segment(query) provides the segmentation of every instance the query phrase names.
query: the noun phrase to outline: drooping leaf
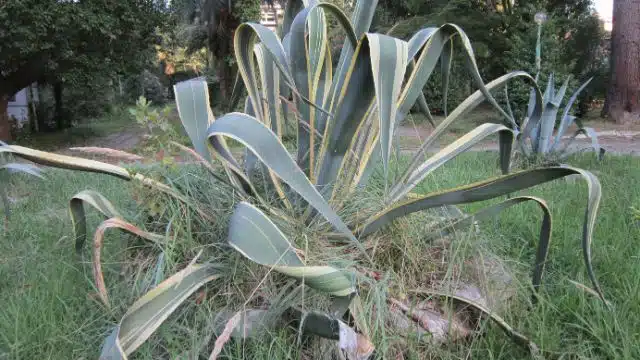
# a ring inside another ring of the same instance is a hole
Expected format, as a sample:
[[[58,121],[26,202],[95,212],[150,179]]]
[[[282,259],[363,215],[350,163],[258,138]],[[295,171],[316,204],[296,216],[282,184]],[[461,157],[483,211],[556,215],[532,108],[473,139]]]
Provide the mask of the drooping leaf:
[[[72,223],[74,228],[75,246],[77,252],[81,252],[87,236],[87,229],[85,209],[84,204],[89,205],[102,214],[104,218],[123,218],[118,211],[108,199],[98,192],[91,190],[84,190],[74,195],[70,201],[69,206]]]
[[[254,118],[242,113],[232,113],[224,116],[212,124],[209,130],[210,137],[219,136],[224,136],[232,138],[240,142],[256,155],[260,161],[264,164],[292,189],[296,192],[329,221],[336,229],[355,241],[355,239],[348,228],[304,174],[291,157],[284,146],[273,132]]]
[[[446,205],[464,204],[491,199],[571,175],[580,175],[588,183],[588,197],[583,226],[582,247],[586,268],[595,290],[605,302],[605,297],[595,276],[592,265],[591,256],[591,245],[594,227],[601,196],[601,187],[597,178],[591,173],[581,169],[569,167],[552,167],[546,168],[527,170],[485,181],[425,196],[419,199],[410,200],[393,206],[376,215],[357,231],[359,236],[365,236],[389,224],[397,218],[419,211]]]
[[[284,274],[303,281],[307,285],[317,290],[336,296],[348,296],[355,292],[353,279],[344,272],[329,266],[307,266],[298,256],[294,248],[285,236],[270,219],[254,206],[245,202],[238,204],[231,218],[229,232],[229,244],[250,260]]]
[[[456,231],[462,231],[467,230],[474,225],[476,221],[492,218],[515,205],[521,204],[527,202],[534,202],[539,205],[543,213],[543,218],[541,224],[537,253],[534,265],[532,280],[534,290],[538,291],[541,284],[548,255],[548,251],[551,238],[552,220],[550,211],[545,201],[539,198],[527,196],[521,196],[509,199],[494,205],[488,206],[470,215],[461,218],[450,224],[448,224],[440,230],[428,236],[427,239],[431,239],[437,236],[445,236]]]
[[[194,292],[203,285],[220,277],[219,269],[210,263],[203,265],[191,265],[170,277],[135,302],[128,310],[120,322],[106,339],[101,351],[100,359],[111,360],[124,360],[147,340],[172,313]]]
[[[483,102],[485,98],[482,91],[478,90],[466,99],[443,120],[429,136],[415,153],[411,162],[404,173],[399,179],[394,187],[402,186],[402,184],[406,184],[413,171],[418,168],[423,161],[425,155],[430,146],[443,134],[445,133],[450,125],[457,120],[463,117]],[[528,74],[524,72],[513,72],[502,76],[485,85],[488,91],[496,91],[502,88],[509,81],[513,79],[521,78],[534,84],[534,79]],[[535,108],[535,113],[541,113],[541,102]]]
[[[102,173],[118,177],[125,180],[130,180],[133,178],[127,169],[118,166],[97,161],[46,152],[32,149],[16,145],[8,145],[6,146],[0,146],[0,154],[4,153],[14,155],[41,165],[49,166],[66,169]]]
[[[118,228],[150,241],[157,244],[161,244],[165,242],[165,236],[147,232],[139,228],[134,225],[123,220],[121,218],[113,217],[101,223],[96,230],[93,241],[93,273],[96,287],[97,287],[99,296],[105,306],[110,307],[110,305],[101,265],[101,251],[104,238],[104,234],[107,229],[114,228]]]
[[[501,317],[490,309],[470,299],[434,290],[417,290],[413,292],[433,296],[439,296],[452,299],[472,307],[486,315],[508,335],[514,342],[528,350],[534,358],[539,359],[541,358],[540,351],[537,345],[530,340],[529,338],[518,332]]]
[[[501,143],[511,144],[514,138],[512,130],[505,126],[500,124],[492,124],[488,123],[477,127],[427,159],[408,176],[406,181],[402,183],[398,183],[391,191],[390,196],[390,204],[401,199],[423,180],[426,176],[450,160],[461,154],[487,137],[498,132],[505,139],[501,139]],[[503,158],[503,162],[507,160],[507,164],[503,164],[503,169],[508,167],[509,156]],[[506,151],[509,155],[511,151]]]

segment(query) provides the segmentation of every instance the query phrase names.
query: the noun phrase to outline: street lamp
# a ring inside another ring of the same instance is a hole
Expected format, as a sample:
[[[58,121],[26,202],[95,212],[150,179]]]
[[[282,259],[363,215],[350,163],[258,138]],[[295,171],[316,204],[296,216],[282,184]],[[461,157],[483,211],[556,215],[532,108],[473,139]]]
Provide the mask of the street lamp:
[[[542,11],[536,13],[534,17],[534,21],[538,24],[537,41],[536,48],[536,67],[537,73],[536,77],[540,73],[541,67],[541,35],[542,25],[547,19],[547,14]]]

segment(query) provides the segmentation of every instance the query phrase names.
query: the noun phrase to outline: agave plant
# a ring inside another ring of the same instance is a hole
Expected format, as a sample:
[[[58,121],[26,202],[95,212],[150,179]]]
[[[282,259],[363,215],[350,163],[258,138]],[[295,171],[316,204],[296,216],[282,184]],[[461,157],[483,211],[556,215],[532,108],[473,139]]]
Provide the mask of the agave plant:
[[[561,118],[557,118],[560,107],[564,99],[569,83],[569,76],[560,88],[556,90],[553,72],[549,77],[546,89],[542,97],[543,109],[541,117],[533,117],[533,112],[536,105],[536,91],[532,89],[530,95],[527,111],[527,119],[532,119],[522,125],[522,132],[518,137],[519,148],[524,157],[536,162],[551,163],[563,160],[575,153],[585,149],[570,150],[570,146],[574,142],[578,135],[582,134],[590,138],[593,151],[601,158],[606,151],[599,145],[596,131],[592,128],[583,126],[582,122],[576,117],[570,114],[571,109],[579,95],[590,82],[591,78],[583,83],[571,96],[565,105]],[[567,131],[575,123],[578,128],[571,136],[566,136]],[[509,108],[509,115],[513,118],[513,114]],[[506,125],[514,124],[513,119]],[[506,97],[508,102],[508,95],[505,90]]]
[[[491,94],[516,78],[530,82],[536,93],[529,121],[534,125],[543,113],[542,97],[533,78],[524,72],[512,72],[485,84],[478,71],[470,41],[460,28],[452,24],[423,29],[407,41],[380,34],[368,33],[377,2],[357,1],[351,20],[335,4],[293,0],[288,2],[280,36],[259,24],[247,23],[236,28],[234,44],[236,60],[248,95],[244,113],[234,112],[215,119],[209,104],[206,83],[198,79],[175,85],[177,107],[185,129],[194,148],[181,147],[219,178],[218,160],[227,177],[220,178],[244,199],[236,206],[229,225],[228,244],[246,258],[333,299],[333,312],[291,310],[300,317],[300,330],[336,340],[352,358],[367,358],[374,350],[360,332],[366,332],[367,322],[361,316],[358,292],[367,271],[357,270],[376,265],[371,255],[372,240],[400,218],[424,210],[494,199],[569,175],[582,175],[589,187],[582,242],[587,270],[596,292],[605,299],[591,267],[591,244],[601,190],[597,177],[586,171],[569,167],[547,167],[508,174],[515,131],[501,124],[482,124],[444,148],[428,156],[429,147],[456,121],[463,121],[466,114],[487,100],[511,123],[514,118],[504,111]],[[459,42],[478,90],[456,107],[428,137],[403,171],[395,174],[394,149],[395,131],[417,101],[426,107],[422,92],[439,59],[451,59],[454,42]],[[187,297],[207,282],[220,278],[225,270],[217,265],[193,263],[167,280],[134,303],[104,344],[102,357],[122,359],[136,350]],[[500,137],[500,160],[503,176],[427,195],[416,195],[412,190],[435,170],[494,133]],[[94,274],[104,302],[109,303],[98,262],[103,231],[110,227],[120,227],[161,245],[164,238],[141,230],[123,219],[108,201],[95,192],[82,192],[71,201],[77,248],[81,248],[87,232],[83,206],[97,208],[108,220],[100,226],[94,238]],[[492,216],[519,203],[534,202],[540,206],[543,217],[532,280],[536,292],[541,284],[551,236],[551,215],[542,199],[518,195],[442,225],[437,234],[455,229],[467,229],[473,221]],[[136,180],[188,204],[192,203],[177,190],[113,165],[50,154],[16,146],[3,146],[0,150],[43,164],[108,174],[127,180]],[[283,221],[317,229],[310,242],[353,254],[352,266],[342,267],[330,263],[311,264],[291,240],[298,235],[279,226]],[[380,207],[351,216],[340,215],[362,188],[366,189],[378,163],[385,188]],[[335,16],[346,35],[339,61],[333,66],[327,33],[327,15]],[[484,306],[451,294],[434,291],[433,296],[448,296],[466,302],[486,313],[517,341],[534,349],[534,345]],[[282,139],[285,121],[295,121],[297,137],[293,156]],[[216,354],[241,317],[249,314],[232,316],[216,344]],[[351,328],[342,319],[346,310],[357,324]],[[246,148],[244,163],[232,145]],[[265,177],[251,175],[257,168]]]

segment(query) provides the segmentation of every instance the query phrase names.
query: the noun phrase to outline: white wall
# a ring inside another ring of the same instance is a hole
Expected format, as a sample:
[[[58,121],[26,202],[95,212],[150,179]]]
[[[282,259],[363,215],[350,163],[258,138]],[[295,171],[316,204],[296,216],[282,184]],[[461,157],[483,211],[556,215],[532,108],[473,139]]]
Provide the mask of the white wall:
[[[13,117],[17,119],[20,125],[24,124],[28,121],[29,111],[29,92],[28,88],[24,88],[14,95],[14,98],[11,98],[8,104],[7,113],[9,117]],[[33,91],[34,96],[37,100],[37,91],[34,86]]]

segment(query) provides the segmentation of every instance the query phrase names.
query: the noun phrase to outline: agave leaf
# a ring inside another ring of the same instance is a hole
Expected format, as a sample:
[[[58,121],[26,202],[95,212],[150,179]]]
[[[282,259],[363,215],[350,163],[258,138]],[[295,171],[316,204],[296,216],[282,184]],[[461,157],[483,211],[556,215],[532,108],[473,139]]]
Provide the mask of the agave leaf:
[[[115,207],[108,199],[98,192],[91,190],[84,190],[74,195],[70,201],[69,205],[72,223],[74,227],[75,247],[77,252],[81,251],[86,240],[87,232],[86,218],[84,204],[89,205],[100,212],[105,218],[122,218],[122,217]]]
[[[181,97],[181,99],[177,99],[177,103],[181,103],[184,105],[178,105],[181,119],[184,126],[192,140],[197,153],[208,162],[212,159],[207,146],[207,128],[216,120],[210,108],[208,87],[203,80],[196,79],[183,82],[176,85],[176,97]],[[225,169],[232,185],[243,195],[252,195],[258,197],[261,201],[252,183],[244,173],[232,154],[228,146],[223,138],[214,138],[209,141],[217,154],[225,165]],[[204,125],[208,126],[203,130],[200,128]],[[197,146],[194,144],[201,144]]]
[[[567,151],[568,147],[572,144],[579,134],[584,134],[591,139],[592,144],[591,146],[594,151],[598,157],[601,161],[606,151],[604,148],[600,147],[597,136],[597,132],[593,128],[587,127],[582,127],[576,131],[559,152],[559,153],[563,155],[559,159],[563,160],[572,155],[582,151],[586,149],[576,149],[572,151]]]
[[[286,3],[280,37],[283,38],[289,34],[291,26],[296,16],[300,11],[304,9],[306,1],[298,0],[288,0]]]
[[[197,79],[181,82],[174,86],[176,104],[181,121],[197,153],[208,161],[211,161],[211,157],[206,140],[206,131],[208,127],[214,120],[208,96],[208,87],[206,81]]]
[[[344,83],[350,68],[355,52],[357,46],[357,42],[345,41],[342,48],[338,64],[336,68],[335,73],[330,92],[331,96],[330,107],[331,111],[335,113],[335,108],[340,100],[344,86]],[[378,0],[373,0],[369,1],[357,1],[351,19],[352,26],[354,33],[356,39],[360,39],[369,29],[373,20]]]
[[[487,123],[477,127],[427,159],[408,176],[406,182],[399,184],[391,191],[389,203],[393,203],[401,199],[423,180],[429,174],[444,164],[467,150],[490,135],[499,133],[501,138],[501,143],[508,144],[512,144],[514,136],[513,131],[504,125]],[[503,170],[508,170],[510,159],[510,150],[504,152],[509,154],[502,159],[502,166]]]
[[[546,103],[543,113],[537,142],[536,152],[542,154],[548,153],[552,145],[550,142],[553,137],[553,131],[555,127],[558,110],[567,88],[570,78],[568,77],[561,88],[552,100]],[[551,82],[554,79],[550,79]]]
[[[455,205],[487,200],[528,188],[557,179],[572,175],[580,175],[588,184],[588,198],[583,226],[583,232],[582,243],[584,259],[588,274],[596,291],[605,302],[605,297],[595,276],[592,265],[591,256],[591,245],[594,227],[601,196],[601,187],[597,178],[591,173],[581,169],[570,167],[552,167],[527,170],[516,173],[438,193],[431,194],[418,199],[408,201],[385,210],[368,221],[358,232],[359,236],[365,236],[387,225],[397,218],[419,211],[445,205]]]
[[[299,324],[299,328],[301,333],[316,335],[328,339],[338,341],[338,345],[347,360],[368,360],[373,354],[375,348],[369,339],[365,336],[356,332],[355,330],[342,321],[330,315],[315,311],[305,311],[293,308],[290,312],[292,316]]]
[[[275,65],[271,55],[262,44],[256,44],[254,51],[257,60],[262,86],[262,101],[264,118],[260,120],[269,127],[281,138],[283,130],[283,125],[279,110],[280,100],[280,75],[279,71]],[[252,102],[248,100],[245,106],[245,111],[248,106],[252,106]],[[256,112],[251,109],[254,113]]]
[[[451,24],[445,24],[432,33],[427,37],[422,38],[423,43],[419,43],[423,49],[420,56],[417,61],[416,67],[405,86],[400,100],[399,113],[400,119],[405,118],[410,109],[416,101],[423,88],[431,74],[447,43],[455,36],[459,36],[462,44],[463,52],[467,60],[470,73],[479,90],[484,96],[505,118],[509,118],[508,114],[500,107],[484,83],[480,75],[470,41],[462,29],[455,25]]]
[[[262,265],[270,267],[276,271],[300,280],[312,288],[337,296],[348,296],[356,291],[350,276],[339,270],[328,266],[306,266],[296,253],[295,249],[273,222],[254,206],[245,202],[238,204],[231,218],[229,230],[229,244],[250,260]]]
[[[326,22],[324,14],[325,10],[336,15],[340,23],[346,31],[348,39],[355,46],[357,41],[350,22],[344,13],[334,5],[326,4],[318,4],[313,0],[311,5],[300,12],[296,17],[291,27],[290,54],[291,67],[297,89],[301,95],[301,98],[297,98],[296,105],[303,121],[298,124],[298,164],[304,169],[307,174],[314,174],[315,154],[317,149],[316,132],[323,133],[326,117],[323,111],[316,110],[311,111],[309,104],[302,99],[307,98],[311,104],[325,105],[332,76],[332,68]]]
[[[9,173],[23,173],[31,175],[39,178],[44,179],[45,178],[41,175],[42,169],[36,166],[28,164],[14,163],[8,163],[6,164],[0,165],[0,171],[5,170]]]
[[[442,121],[423,143],[416,152],[410,164],[394,186],[393,191],[407,183],[410,176],[422,163],[428,149],[441,135],[445,133],[449,126],[458,119],[463,117],[485,100],[485,97],[482,91],[478,90],[468,97]],[[537,88],[533,79],[530,75],[524,72],[513,72],[502,76],[485,85],[488,91],[496,91],[505,86],[507,82],[513,79],[521,77],[533,84],[535,89]],[[501,154],[502,162],[506,158],[507,154],[503,151],[508,149],[501,147]],[[535,112],[537,115],[541,110],[541,105],[538,101]]]
[[[555,98],[552,100],[554,104],[558,107],[560,107],[561,103],[564,98],[566,91],[568,87],[571,76],[568,76],[565,80],[565,81],[561,87],[555,95]]]
[[[41,165],[49,166],[66,169],[102,173],[118,177],[125,180],[131,180],[132,176],[125,168],[93,160],[56,154],[32,149],[16,145],[8,145],[4,146],[0,146],[0,154],[4,153],[14,155]]]
[[[518,332],[505,321],[505,320],[483,305],[478,303],[477,302],[467,298],[434,290],[417,290],[413,292],[415,293],[433,296],[438,296],[452,299],[472,307],[486,315],[508,335],[513,341],[527,349],[537,359],[541,358],[539,349],[536,344],[532,342],[529,338]]]
[[[436,127],[435,121],[431,113],[426,100],[424,93],[423,93],[418,96],[417,104],[422,112],[426,117],[431,126],[434,128]]]
[[[212,264],[204,265],[191,265],[170,277],[135,302],[128,310],[114,330],[106,339],[101,351],[100,359],[111,360],[124,360],[147,340],[170,315],[194,292],[203,285],[220,277],[218,269]]]
[[[224,116],[213,123],[209,129],[209,137],[224,136],[232,138],[240,142],[256,155],[260,160],[284,182],[301,196],[314,208],[328,220],[336,229],[355,241],[353,235],[345,224],[324,199],[293,160],[284,146],[272,131],[254,118],[245,114],[237,113],[232,113]]]
[[[341,165],[359,126],[367,118],[374,104],[375,89],[373,85],[375,76],[372,71],[370,51],[370,42],[367,34],[359,44],[346,76],[344,82],[337,105],[334,104],[334,117],[327,127],[323,142],[320,157],[321,161],[316,183],[323,188],[332,186]]]
[[[259,24],[251,23],[243,23],[236,30],[234,40],[234,45],[235,57],[238,62],[238,68],[242,77],[254,110],[258,119],[264,119],[263,108],[259,88],[257,81],[255,61],[253,55],[256,43],[259,39],[266,51],[270,56],[281,75],[281,80],[290,87],[292,91],[297,92],[287,57],[282,43],[271,30]]]
[[[401,88],[408,62],[408,43],[400,40],[383,35],[368,35],[370,53],[374,84],[376,95],[378,115],[380,122],[380,136],[382,155],[382,161],[386,176],[388,169],[388,164],[392,146],[396,118],[398,109],[397,101]]]
[[[371,115],[372,107],[377,103],[380,122],[380,134],[383,163],[386,167],[392,144],[392,137],[395,126],[397,107],[396,100],[399,94],[408,60],[408,43],[384,35],[372,34],[367,34],[359,45],[349,71],[345,80],[345,85],[333,120],[327,130],[329,135],[323,143],[323,160],[318,177],[317,183],[321,186],[331,186],[344,163],[345,157],[356,137],[361,124]]]
[[[575,118],[568,115],[573,105],[577,99],[579,95],[589,84],[593,78],[590,78],[581,85],[573,94],[565,106],[557,133],[552,149],[556,148],[560,142],[564,134],[571,124]]]
[[[101,251],[104,238],[104,234],[107,229],[114,228],[118,228],[126,231],[157,244],[161,244],[165,242],[165,237],[162,235],[151,233],[142,230],[134,225],[116,217],[113,217],[102,222],[94,234],[93,261],[93,273],[96,286],[98,290],[99,297],[106,307],[110,307],[108,295],[104,280],[101,264]]]
[[[497,204],[486,207],[472,214],[459,219],[452,223],[447,225],[437,232],[427,236],[427,240],[436,237],[446,236],[456,231],[462,231],[467,230],[478,221],[494,217],[513,206],[527,202],[534,202],[539,205],[543,213],[543,217],[541,225],[537,253],[533,272],[532,283],[535,291],[538,291],[541,284],[548,255],[548,251],[551,238],[552,220],[550,211],[545,201],[539,198],[527,196],[521,196],[506,200]]]
[[[441,56],[441,68],[443,79],[443,89],[443,108],[445,118],[448,114],[447,106],[448,104],[448,95],[450,74],[452,66],[453,52],[453,41],[449,41],[448,47],[445,44],[444,50]]]

